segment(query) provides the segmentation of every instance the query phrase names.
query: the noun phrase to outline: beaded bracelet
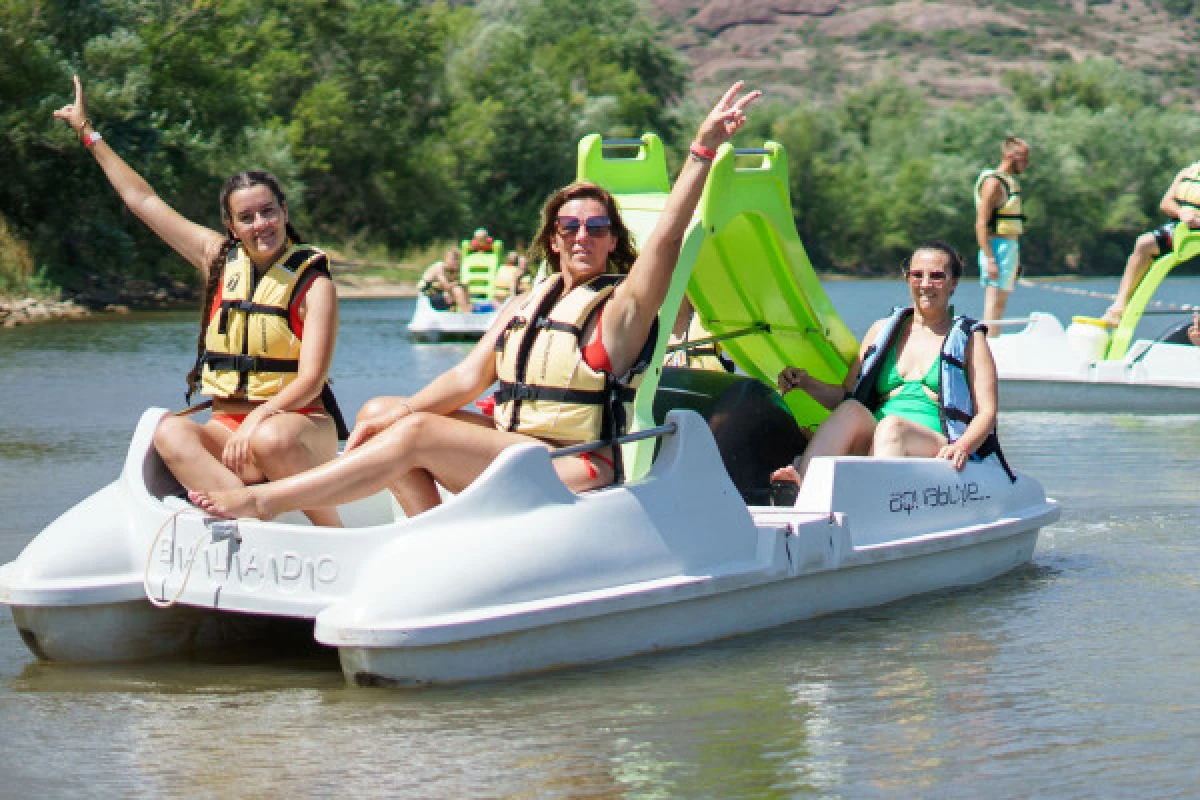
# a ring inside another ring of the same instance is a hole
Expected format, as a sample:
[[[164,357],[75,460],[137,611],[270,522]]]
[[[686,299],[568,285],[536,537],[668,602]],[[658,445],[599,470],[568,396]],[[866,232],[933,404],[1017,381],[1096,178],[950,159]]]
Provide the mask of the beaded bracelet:
[[[102,140],[103,138],[100,133],[94,131],[82,137],[82,142],[85,148],[86,149],[91,150],[97,142]]]

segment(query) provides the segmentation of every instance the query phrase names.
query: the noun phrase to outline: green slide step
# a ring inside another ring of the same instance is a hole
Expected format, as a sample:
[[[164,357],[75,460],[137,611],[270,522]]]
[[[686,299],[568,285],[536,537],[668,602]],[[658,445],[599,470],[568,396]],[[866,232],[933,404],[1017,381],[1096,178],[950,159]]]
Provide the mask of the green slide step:
[[[726,336],[721,345],[745,373],[772,384],[783,366],[800,366],[822,380],[840,383],[857,353],[858,343],[832,307],[796,233],[790,201],[786,155],[780,144],[769,142],[757,150],[736,150],[728,144],[720,147],[695,216],[684,239],[680,257],[662,310],[654,368],[645,378],[635,402],[634,430],[653,426],[652,408],[668,337],[686,290],[705,327],[716,336]],[[651,133],[638,139],[604,140],[594,134],[580,140],[577,177],[603,186],[612,191],[637,244],[645,241],[662,212],[670,185],[661,141]],[[829,413],[801,392],[791,392],[785,398],[800,425],[816,425]],[[626,445],[624,454],[630,478],[642,475],[651,463],[654,446],[650,441]]]
[[[497,239],[493,243],[492,250],[487,252],[469,251],[469,240],[461,240],[462,258],[462,282],[467,288],[473,302],[481,302],[488,301],[493,297],[495,278],[504,257],[503,242]]]

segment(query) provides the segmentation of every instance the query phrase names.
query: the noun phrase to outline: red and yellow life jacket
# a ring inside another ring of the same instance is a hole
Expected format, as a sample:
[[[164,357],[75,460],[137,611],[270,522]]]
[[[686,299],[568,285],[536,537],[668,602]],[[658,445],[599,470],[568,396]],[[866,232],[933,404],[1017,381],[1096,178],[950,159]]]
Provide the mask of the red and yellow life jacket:
[[[301,347],[301,334],[295,330],[294,306],[317,275],[328,273],[327,256],[321,251],[308,245],[292,246],[258,279],[253,263],[240,247],[234,249],[226,262],[205,335],[205,350],[202,356],[201,390],[203,394],[223,398],[242,396],[253,401],[262,401],[273,397],[296,378]]]

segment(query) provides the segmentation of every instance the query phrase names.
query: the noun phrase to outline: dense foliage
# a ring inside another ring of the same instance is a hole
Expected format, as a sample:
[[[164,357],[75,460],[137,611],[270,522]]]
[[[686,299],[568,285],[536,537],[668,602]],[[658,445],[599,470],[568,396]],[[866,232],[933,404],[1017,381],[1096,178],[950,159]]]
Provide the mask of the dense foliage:
[[[143,277],[187,273],[182,263],[125,211],[90,158],[51,111],[70,100],[71,72],[82,76],[93,120],[108,142],[184,215],[218,228],[216,197],[222,179],[244,168],[267,168],[282,178],[298,227],[311,239],[325,243],[386,246],[395,252],[455,237],[482,223],[509,242],[529,238],[545,194],[573,177],[575,143],[588,130],[623,136],[655,129],[678,155],[701,107],[682,98],[687,68],[664,43],[637,0],[573,3],[562,0],[486,0],[470,8],[403,0],[8,0],[0,6],[0,242],[0,285],[34,277],[74,288],[96,273]],[[1118,271],[1136,234],[1158,222],[1157,202],[1177,169],[1194,159],[1200,124],[1187,110],[1162,109],[1150,80],[1103,62],[1064,65],[1053,75],[1012,74],[1013,96],[967,107],[937,106],[890,80],[799,107],[758,108],[742,142],[774,138],[788,148],[798,227],[818,266],[852,270],[888,270],[915,242],[934,235],[973,251],[971,188],[979,169],[997,162],[1003,135],[1017,133],[1032,143],[1033,165],[1024,182],[1030,221],[1023,258],[1033,271]]]
[[[378,243],[399,250],[487,225],[508,240],[528,236],[548,190],[573,178],[575,144],[582,133],[598,129],[624,136],[652,128],[673,137],[676,125],[668,110],[683,89],[684,68],[633,0],[580,5],[559,0],[489,0],[470,9],[402,0],[8,0],[0,6],[0,157],[7,179],[0,182],[0,213],[15,236],[29,243],[35,263],[48,265],[51,278],[71,288],[104,271],[146,277],[187,269],[129,215],[65,125],[52,119],[52,110],[71,100],[71,72],[83,78],[90,114],[107,141],[182,214],[215,228],[221,225],[216,200],[223,178],[244,168],[267,168],[282,180],[299,230],[312,240],[336,243]]]

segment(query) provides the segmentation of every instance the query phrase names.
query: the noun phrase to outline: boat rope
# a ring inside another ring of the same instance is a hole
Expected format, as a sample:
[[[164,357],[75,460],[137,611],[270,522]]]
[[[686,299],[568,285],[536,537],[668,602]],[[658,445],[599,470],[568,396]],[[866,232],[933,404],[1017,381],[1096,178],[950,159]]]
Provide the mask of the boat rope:
[[[1021,287],[1042,289],[1048,291],[1111,301],[1117,300],[1116,294],[1039,282],[1022,277],[1017,282]],[[1188,312],[1200,310],[1200,305],[1186,303],[1182,304],[1177,304],[1151,300],[1146,306],[1173,312]]]
[[[161,600],[156,597],[149,584],[149,574],[154,554],[161,536],[168,524],[172,525],[174,538],[177,531],[176,521],[180,515],[196,509],[179,509],[166,518],[159,527],[152,541],[148,551],[143,574],[143,587],[148,600],[156,607],[165,609],[174,606],[187,586],[196,556],[201,546],[209,537],[206,532],[198,536],[188,556],[186,569],[183,580],[178,590],[170,600]],[[164,597],[165,595],[165,579],[164,581]]]

